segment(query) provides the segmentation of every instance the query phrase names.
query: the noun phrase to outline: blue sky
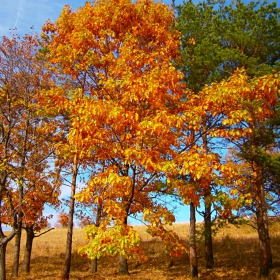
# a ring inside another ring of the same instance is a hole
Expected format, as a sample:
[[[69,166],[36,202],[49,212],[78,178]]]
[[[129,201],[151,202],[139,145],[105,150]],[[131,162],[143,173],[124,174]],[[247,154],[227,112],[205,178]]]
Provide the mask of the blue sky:
[[[0,36],[9,36],[11,28],[17,28],[17,34],[23,35],[30,32],[30,27],[34,26],[36,32],[40,33],[41,28],[44,23],[49,19],[53,22],[57,19],[64,5],[69,4],[75,11],[79,6],[83,6],[86,0],[18,0],[1,0],[0,17]],[[167,4],[171,4],[173,0],[163,0],[163,2]],[[179,4],[183,2],[183,0],[175,0],[176,4]],[[280,0],[276,0],[278,7],[280,4]],[[250,0],[242,0],[247,4]],[[193,0],[194,4],[200,0]],[[267,2],[274,2],[275,0],[270,0]],[[230,2],[230,0],[226,0],[226,2]]]
[[[1,0],[0,19],[0,36],[9,36],[9,29],[16,27],[18,34],[23,35],[30,32],[30,26],[34,26],[35,30],[40,34],[41,26],[49,19],[54,22],[58,17],[64,5],[69,4],[75,11],[79,6],[83,6],[85,2],[84,0],[42,0]],[[164,2],[171,5],[171,0],[165,0]]]

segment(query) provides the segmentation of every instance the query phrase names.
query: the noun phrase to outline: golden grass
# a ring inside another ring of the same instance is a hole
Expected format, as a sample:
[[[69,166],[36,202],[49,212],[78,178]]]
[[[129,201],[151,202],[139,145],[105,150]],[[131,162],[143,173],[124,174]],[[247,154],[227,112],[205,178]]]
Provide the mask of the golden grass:
[[[134,261],[129,261],[130,276],[117,276],[117,259],[113,258],[104,258],[99,260],[98,273],[94,275],[90,275],[90,261],[81,257],[77,253],[77,248],[85,243],[84,234],[82,229],[75,229],[73,239],[73,250],[71,272],[71,279],[75,280],[90,279],[98,279],[102,280],[111,279],[135,279],[150,280],[155,279],[159,280],[184,279],[189,279],[189,263],[187,254],[180,259],[173,259],[173,266],[169,268],[170,259],[164,252],[163,246],[161,242],[147,234],[144,226],[134,226],[140,232],[143,243],[143,247],[148,257],[148,262],[144,264],[140,264]],[[203,242],[198,243],[199,271],[199,278],[208,280],[225,279],[244,279],[251,280],[258,279],[259,250],[258,243],[257,232],[247,226],[238,229],[237,227],[229,226],[220,230],[214,238],[215,269],[209,270],[205,269]],[[19,280],[27,279],[30,280],[44,279],[48,280],[53,279],[59,279],[63,263],[66,241],[66,229],[55,229],[44,235],[35,239],[32,254],[31,272],[28,276],[20,274]],[[271,235],[271,241],[274,260],[274,266],[268,279],[276,279],[280,280],[280,224],[273,224],[270,229]],[[188,224],[175,224],[173,228],[187,245],[189,228]],[[10,279],[13,247],[13,241],[8,244],[7,251],[7,267],[8,279]],[[23,237],[22,248],[24,247],[25,237]]]

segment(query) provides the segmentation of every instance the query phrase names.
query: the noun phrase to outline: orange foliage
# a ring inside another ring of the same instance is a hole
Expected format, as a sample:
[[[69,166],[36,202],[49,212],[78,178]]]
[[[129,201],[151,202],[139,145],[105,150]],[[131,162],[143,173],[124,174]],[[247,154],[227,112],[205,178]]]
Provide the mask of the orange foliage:
[[[40,91],[47,89],[54,79],[52,71],[46,72],[44,60],[38,56],[39,44],[38,35],[27,35],[22,38],[15,36],[11,38],[3,37],[0,48],[1,62],[0,93],[0,104],[1,108],[0,115],[1,126],[0,159],[1,182],[0,191],[3,201],[1,209],[1,220],[11,225],[15,225],[15,222],[22,222],[24,226],[33,226],[36,231],[46,226],[48,216],[43,218],[43,211],[45,203],[57,205],[60,183],[59,175],[55,169],[51,170],[49,160],[54,150],[53,147],[54,139],[60,135],[57,126],[58,122],[45,118],[38,103],[40,99]]]
[[[69,215],[64,212],[61,212],[59,215],[57,222],[57,225],[61,227],[66,228],[68,226],[69,216]]]
[[[179,33],[170,27],[174,22],[174,16],[168,7],[163,4],[145,0],[134,2],[128,0],[88,2],[75,13],[67,5],[55,23],[47,22],[43,28],[44,32],[43,36],[48,50],[49,67],[53,69],[57,66],[57,71],[62,70],[64,74],[71,75],[76,88],[65,85],[53,88],[46,93],[46,98],[49,108],[55,104],[66,112],[72,122],[68,138],[69,146],[78,151],[80,162],[86,162],[98,171],[91,176],[86,188],[76,196],[79,201],[101,203],[107,218],[102,220],[99,230],[107,229],[109,224],[113,224],[117,233],[119,227],[125,227],[128,215],[135,215],[147,209],[160,209],[154,204],[152,194],[158,192],[156,181],[163,180],[163,172],[169,156],[174,153],[173,147],[177,145],[177,135],[173,128],[179,129],[185,123],[182,114],[185,108],[179,104],[185,92],[181,82],[182,74],[174,68],[171,61],[179,55]],[[127,248],[126,256],[133,252],[133,245]],[[137,238],[131,232],[128,238]],[[92,251],[91,257],[100,255]],[[123,248],[118,248],[119,252],[123,252]],[[103,238],[101,233],[96,235]]]
[[[72,81],[67,80],[45,92],[45,108],[52,109],[56,104],[57,112],[62,112],[69,118],[70,128],[67,140],[69,144],[61,144],[60,148],[66,157],[77,152],[81,164],[89,165],[96,171],[92,173],[86,187],[75,197],[81,201],[101,206],[106,218],[102,220],[98,228],[90,227],[92,242],[103,244],[99,251],[89,246],[83,249],[87,256],[93,258],[103,253],[103,245],[108,243],[108,233],[130,232],[129,237],[136,240],[124,240],[123,245],[114,244],[118,248],[107,250],[122,254],[125,244],[138,244],[138,238],[126,228],[128,216],[143,213],[152,233],[160,236],[178,251],[176,236],[165,231],[165,225],[174,222],[174,217],[165,206],[156,204],[153,198],[161,192],[169,193],[175,190],[187,201],[191,200],[198,206],[200,197],[199,187],[208,189],[211,181],[219,182],[218,174],[223,168],[218,155],[201,147],[201,138],[196,139],[191,135],[201,133],[206,115],[219,116],[219,125],[213,126],[207,132],[209,136],[231,140],[249,135],[252,131],[251,127],[256,119],[261,121],[272,116],[271,106],[277,102],[277,89],[280,77],[273,75],[249,80],[244,71],[239,70],[228,80],[204,88],[199,96],[185,90],[182,80],[182,74],[171,64],[179,55],[179,33],[171,28],[175,18],[168,6],[147,0],[132,2],[128,0],[101,0],[93,3],[88,2],[75,13],[66,5],[56,23],[47,22],[44,27],[42,36],[47,50],[48,67],[67,77],[71,76]],[[127,258],[134,250],[132,245],[124,252]],[[185,183],[184,176],[192,177],[192,183]],[[245,121],[249,123],[249,127],[239,126]],[[112,231],[107,228],[113,226]]]

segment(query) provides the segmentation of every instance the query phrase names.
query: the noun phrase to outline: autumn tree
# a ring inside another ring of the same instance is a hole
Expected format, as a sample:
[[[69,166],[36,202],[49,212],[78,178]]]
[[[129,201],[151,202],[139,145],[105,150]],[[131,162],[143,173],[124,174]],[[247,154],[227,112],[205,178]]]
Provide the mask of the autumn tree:
[[[30,272],[30,265],[33,240],[50,230],[41,231],[47,227],[48,220],[53,216],[51,215],[44,215],[44,210],[46,205],[54,208],[58,208],[60,204],[59,196],[62,182],[61,175],[61,169],[56,166],[55,161],[56,162],[54,146],[55,142],[61,138],[61,133],[58,128],[60,121],[43,116],[42,110],[37,110],[37,121],[33,120],[35,125],[32,132],[29,136],[33,141],[29,151],[27,160],[25,177],[24,200],[22,204],[23,218],[23,228],[26,232],[26,242],[24,254],[24,258],[22,268],[22,272]]]
[[[33,242],[34,238],[37,238],[53,229],[53,228],[47,229],[48,221],[53,216],[51,215],[46,216],[43,212],[46,205],[56,208],[60,205],[59,196],[60,193],[61,179],[58,172],[53,171],[49,171],[48,174],[46,172],[45,178],[38,179],[41,177],[37,176],[38,181],[34,182],[33,180],[37,177],[32,174],[33,176],[29,183],[30,185],[25,189],[29,190],[25,193],[25,201],[23,211],[24,215],[23,220],[23,228],[26,232],[26,242],[24,252],[24,256],[22,266],[22,272],[30,273],[30,267],[32,250]]]
[[[6,237],[2,231],[2,239],[1,243],[3,247],[1,262],[1,279],[5,279],[5,247],[8,241],[12,236],[16,235],[12,275],[17,276],[18,274],[21,232],[24,217],[33,218],[28,215],[28,204],[32,204],[36,200],[42,209],[45,202],[40,200],[39,196],[35,197],[36,191],[31,185],[36,179],[36,184],[40,184],[46,186],[49,177],[45,174],[47,161],[53,153],[50,137],[53,141],[57,135],[57,129],[55,125],[49,127],[48,131],[44,130],[44,124],[52,122],[48,119],[38,114],[39,110],[38,103],[40,90],[48,88],[52,80],[51,72],[45,72],[44,63],[36,55],[38,51],[39,43],[36,35],[27,35],[22,38],[14,36],[10,39],[3,37],[1,43],[1,151],[1,212],[1,219],[2,223],[8,221],[13,230],[9,237]]]
[[[273,158],[268,152],[273,147],[274,141],[265,144],[264,137],[259,137],[260,127],[275,115],[275,107],[278,102],[279,74],[275,74],[267,75],[259,78],[249,79],[242,71],[238,71],[227,81],[222,81],[209,87],[205,87],[201,93],[201,98],[204,98],[213,113],[222,115],[223,119],[220,127],[210,132],[213,137],[221,137],[230,143],[234,143],[239,150],[241,159],[246,162],[250,176],[250,184],[242,179],[235,170],[232,165],[223,165],[220,170],[223,175],[223,185],[231,184],[234,186],[247,187],[247,194],[246,203],[250,203],[255,212],[260,246],[260,277],[266,277],[269,272],[270,247],[269,240],[269,233],[266,222],[268,210],[265,177],[269,168],[265,168],[266,164],[263,158],[265,156]],[[230,97],[231,101],[229,105],[225,100]],[[237,204],[235,210],[239,209]],[[240,199],[243,199],[240,193]],[[276,193],[277,197],[280,194]]]
[[[192,1],[188,1],[183,4],[176,7],[178,12],[177,23],[177,29],[182,32],[182,60],[177,62],[178,67],[185,73],[184,80],[188,88],[192,89],[197,94],[199,95],[205,84],[210,84],[230,76],[237,67],[245,67],[250,77],[263,75],[268,73],[273,69],[279,69],[279,49],[278,47],[280,38],[279,27],[279,8],[276,7],[276,3],[258,2],[253,1],[247,4],[240,1],[233,2],[228,5],[223,1],[216,1],[200,2],[195,5]],[[202,194],[205,206],[203,211],[205,230],[205,239],[206,267],[211,268],[214,264],[212,245],[211,220],[212,205],[215,200],[214,187],[213,182],[209,182],[209,187],[202,189]],[[209,152],[219,145],[215,139],[207,131],[212,127],[219,124],[220,120],[209,112],[204,119],[204,124],[202,128],[202,145],[204,150]]]
[[[14,193],[12,189],[12,181],[11,174],[13,174],[14,169],[12,165],[13,161],[13,151],[12,146],[16,140],[16,136],[12,133],[13,130],[20,121],[17,115],[17,109],[20,113],[20,102],[17,101],[18,97],[18,92],[15,87],[16,84],[13,81],[14,76],[10,74],[14,72],[13,66],[13,62],[16,58],[16,45],[14,49],[14,43],[16,43],[16,38],[12,41],[5,37],[3,37],[1,41],[1,155],[1,188],[0,190],[1,208],[6,200],[9,206],[8,211],[8,215],[11,216],[13,223],[12,232],[7,236],[5,236],[1,227],[1,254],[0,277],[2,279],[6,279],[5,262],[5,252],[7,243],[16,235],[18,228],[18,215],[12,200],[12,194]],[[1,217],[1,223],[2,223],[3,218]],[[1,214],[3,216],[3,210]]]
[[[77,143],[69,143],[67,137],[71,128],[72,124],[67,107],[68,105],[73,106],[68,103],[72,98],[72,94],[71,90],[75,91],[84,87],[84,83],[83,80],[77,79],[76,80],[72,79],[70,75],[61,71],[61,68],[54,68],[51,62],[46,61],[45,68],[46,66],[47,71],[54,71],[56,75],[55,83],[52,84],[51,90],[42,91],[42,95],[40,99],[40,104],[42,107],[43,114],[52,119],[58,119],[60,122],[58,129],[61,135],[54,144],[55,155],[56,159],[56,167],[60,170],[63,183],[64,186],[70,187],[70,197],[68,205],[69,209],[68,215],[64,211],[60,214],[58,223],[63,227],[67,227],[66,250],[61,279],[68,279],[70,274],[72,247],[72,240],[74,224],[75,202],[75,195],[78,182],[79,169],[81,168],[79,156],[83,151],[83,147]],[[43,36],[39,52],[42,59],[46,59],[49,50],[47,47],[49,40],[48,36]],[[53,93],[57,91],[58,95],[54,97]],[[65,90],[64,95],[59,95],[63,92],[60,90]],[[83,166],[86,166],[85,161]]]
[[[235,201],[238,218],[246,217],[250,217],[250,224],[258,230],[261,248],[260,258],[261,262],[260,269],[260,275],[264,277],[268,275],[269,269],[273,267],[272,252],[270,242],[268,214],[272,215],[279,210],[279,169],[280,165],[279,156],[279,147],[275,137],[277,137],[277,133],[275,133],[278,129],[273,120],[274,111],[271,107],[271,115],[261,120],[257,119],[252,113],[252,121],[255,125],[247,124],[252,130],[250,137],[245,137],[239,140],[235,139],[230,142],[234,143],[235,148],[228,159],[226,164],[233,170],[234,176],[232,176],[226,181],[229,189],[229,198],[233,201]]]
[[[90,196],[91,197],[87,196],[86,200],[81,198],[81,202],[77,202],[75,214],[77,218],[80,222],[80,226],[84,228],[88,227],[90,228],[93,226],[97,228],[108,218],[107,214],[104,210],[104,206],[107,199],[110,199],[110,196],[106,196],[105,192],[106,186],[98,185],[93,185],[91,190],[94,195]],[[106,166],[104,162],[100,161],[99,163],[99,168],[90,169],[88,165],[87,175],[91,174],[90,175],[88,181],[91,182],[94,177],[97,176],[100,171],[100,168],[104,170]],[[96,255],[91,258],[91,273],[96,273],[98,265],[98,259]],[[79,248],[79,252],[83,254],[83,248]],[[91,234],[91,238],[94,239],[97,237]],[[79,199],[80,194],[78,194],[77,197]],[[87,251],[87,245],[85,249]]]
[[[60,178],[58,177],[56,172],[48,172],[42,178],[40,170],[40,175],[35,175],[33,170],[29,169],[29,174],[33,177],[25,177],[24,200],[22,204],[22,210],[23,214],[22,221],[22,227],[26,232],[26,240],[24,252],[24,256],[22,266],[22,272],[30,273],[30,267],[32,250],[33,240],[54,228],[47,229],[48,221],[53,215],[44,215],[43,211],[47,203],[51,207],[58,207],[60,202],[58,198],[60,191]],[[2,222],[11,226],[12,220],[8,213],[9,213],[7,202],[1,206]],[[17,197],[14,193],[15,205],[17,208]],[[36,179],[36,182],[32,181]]]
[[[67,228],[69,221],[69,217],[67,213],[63,212],[61,212],[58,217],[57,224],[59,226],[63,228]]]
[[[164,176],[164,167],[177,142],[177,136],[171,129],[182,124],[180,112],[184,110],[179,104],[184,92],[180,72],[175,70],[171,62],[179,53],[179,32],[170,29],[174,21],[174,17],[168,6],[147,1],[130,2],[126,0],[120,1],[111,1],[88,2],[75,13],[66,5],[56,23],[47,22],[44,27],[48,60],[52,65],[66,74],[72,76],[73,80],[82,83],[76,88],[57,87],[48,92],[50,103],[55,104],[67,112],[71,123],[68,139],[70,144],[79,147],[79,161],[83,162],[92,159],[91,165],[98,168],[101,161],[106,163],[106,168],[90,179],[86,189],[77,197],[82,201],[89,201],[93,195],[92,188],[96,186],[104,186],[104,194],[98,194],[96,199],[102,200],[103,196],[107,198],[103,208],[109,218],[103,221],[98,228],[93,226],[88,232],[89,236],[98,236],[101,246],[88,246],[87,255],[93,258],[102,254],[119,255],[119,274],[128,274],[127,259],[140,253],[139,236],[127,223],[128,215],[144,212],[144,217],[150,224],[150,232],[165,239],[169,248],[176,248],[177,237],[163,226],[174,221],[174,217],[165,206],[155,204],[152,194],[157,192],[158,185]]]

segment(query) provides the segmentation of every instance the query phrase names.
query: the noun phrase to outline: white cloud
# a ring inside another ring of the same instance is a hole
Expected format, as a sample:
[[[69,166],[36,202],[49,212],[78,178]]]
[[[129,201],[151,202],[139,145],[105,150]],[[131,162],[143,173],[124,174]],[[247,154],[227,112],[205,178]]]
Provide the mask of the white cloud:
[[[24,0],[20,0],[17,11],[16,21],[15,19],[14,27],[17,27],[18,26],[18,22],[20,18],[24,12],[23,8]]]

